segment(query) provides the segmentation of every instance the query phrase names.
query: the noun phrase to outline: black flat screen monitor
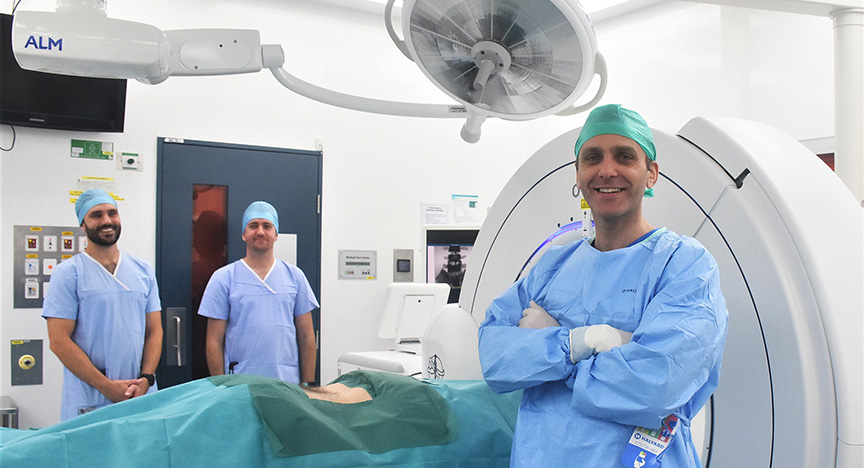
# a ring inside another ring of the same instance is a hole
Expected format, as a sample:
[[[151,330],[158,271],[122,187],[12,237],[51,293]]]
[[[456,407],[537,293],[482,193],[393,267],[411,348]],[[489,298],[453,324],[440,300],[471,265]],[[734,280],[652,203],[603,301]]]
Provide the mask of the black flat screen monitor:
[[[428,228],[426,231],[427,283],[446,283],[450,285],[451,289],[448,303],[454,303],[458,302],[464,275],[469,262],[471,253],[479,230],[475,229],[440,229]]]
[[[4,124],[52,129],[97,132],[124,132],[127,80],[78,77],[37,72],[21,69],[14,57],[11,36],[13,16],[0,13],[0,123]]]

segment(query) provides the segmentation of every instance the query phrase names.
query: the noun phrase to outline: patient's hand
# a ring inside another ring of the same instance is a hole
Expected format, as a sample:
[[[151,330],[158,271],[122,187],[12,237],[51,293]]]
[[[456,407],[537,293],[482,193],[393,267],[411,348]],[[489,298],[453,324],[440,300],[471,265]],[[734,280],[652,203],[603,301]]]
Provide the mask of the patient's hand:
[[[366,390],[361,387],[349,387],[340,383],[335,383],[320,387],[306,387],[304,390],[309,398],[347,404],[373,400],[371,396]]]

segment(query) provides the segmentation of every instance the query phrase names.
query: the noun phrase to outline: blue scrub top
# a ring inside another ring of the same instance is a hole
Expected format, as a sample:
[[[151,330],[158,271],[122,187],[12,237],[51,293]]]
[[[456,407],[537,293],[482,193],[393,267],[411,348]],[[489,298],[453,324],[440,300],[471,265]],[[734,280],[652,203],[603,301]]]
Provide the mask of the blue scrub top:
[[[601,253],[584,240],[549,249],[527,276],[517,281],[490,305],[479,332],[481,363],[486,381],[498,393],[524,389],[514,440],[511,467],[587,466],[594,468],[621,468],[620,458],[635,427],[659,428],[663,418],[674,413],[682,422],[663,458],[663,466],[700,467],[689,429],[690,420],[701,409],[717,386],[727,327],[727,311],[720,287],[716,261],[697,240],[661,229],[637,244]],[[634,334],[630,343],[573,364],[570,360],[569,329],[602,323]],[[532,299],[562,325],[543,329],[522,329],[515,326]]]
[[[95,367],[112,380],[135,379],[140,373],[146,326],[146,313],[161,311],[157,282],[152,267],[142,260],[122,253],[113,275],[87,253],[81,253],[60,263],[53,271],[44,302],[42,316],[75,320],[77,324],[71,338],[87,355]],[[60,419],[65,420],[92,409],[110,404],[110,400],[65,368]],[[155,385],[149,391],[156,391]]]
[[[302,271],[297,267],[277,259],[268,274],[263,281],[242,259],[216,271],[211,278],[204,293],[198,312],[201,316],[228,321],[225,340],[225,373],[229,371],[229,363],[236,362],[233,373],[252,374],[276,378],[293,383],[299,383],[299,359],[294,317],[310,312],[319,306],[310,285]]]

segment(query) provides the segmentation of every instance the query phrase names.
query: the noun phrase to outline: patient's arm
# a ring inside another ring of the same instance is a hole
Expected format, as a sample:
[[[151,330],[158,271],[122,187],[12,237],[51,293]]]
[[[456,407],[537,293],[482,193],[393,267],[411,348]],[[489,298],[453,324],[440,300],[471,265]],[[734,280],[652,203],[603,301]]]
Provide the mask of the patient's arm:
[[[304,390],[309,398],[347,404],[373,400],[371,396],[364,388],[358,387],[349,387],[340,383],[334,383],[321,387],[305,387]]]

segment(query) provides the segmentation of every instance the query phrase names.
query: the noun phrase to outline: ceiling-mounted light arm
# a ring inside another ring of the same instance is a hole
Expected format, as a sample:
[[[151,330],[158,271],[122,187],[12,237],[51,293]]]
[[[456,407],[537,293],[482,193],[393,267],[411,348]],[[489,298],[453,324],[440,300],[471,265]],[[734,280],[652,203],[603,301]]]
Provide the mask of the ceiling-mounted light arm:
[[[394,6],[395,0],[388,0],[385,6],[384,19],[386,29],[393,42],[400,51],[408,58],[413,61],[413,59],[407,46],[404,40],[403,40],[398,36],[392,23],[392,11]]]
[[[398,116],[436,118],[466,118],[467,112],[465,106],[459,105],[406,103],[368,98],[341,93],[317,86],[302,80],[292,75],[283,68],[271,68],[270,70],[279,82],[288,89],[311,99],[338,107],[373,113]]]
[[[598,103],[605,93],[607,87],[608,81],[607,65],[605,59],[599,51],[595,55],[595,74],[600,77],[600,82],[598,90],[594,97],[587,103],[580,105],[573,105],[555,114],[559,116],[568,116],[583,112],[592,108]]]
[[[334,91],[311,84],[292,75],[282,68],[274,67],[270,69],[275,78],[284,86],[294,92],[316,101],[347,109],[380,114],[409,117],[442,118],[465,118],[466,122],[461,131],[462,139],[469,143],[476,143],[480,139],[481,127],[487,116],[468,109],[462,105],[445,105],[406,103],[366,98]]]

